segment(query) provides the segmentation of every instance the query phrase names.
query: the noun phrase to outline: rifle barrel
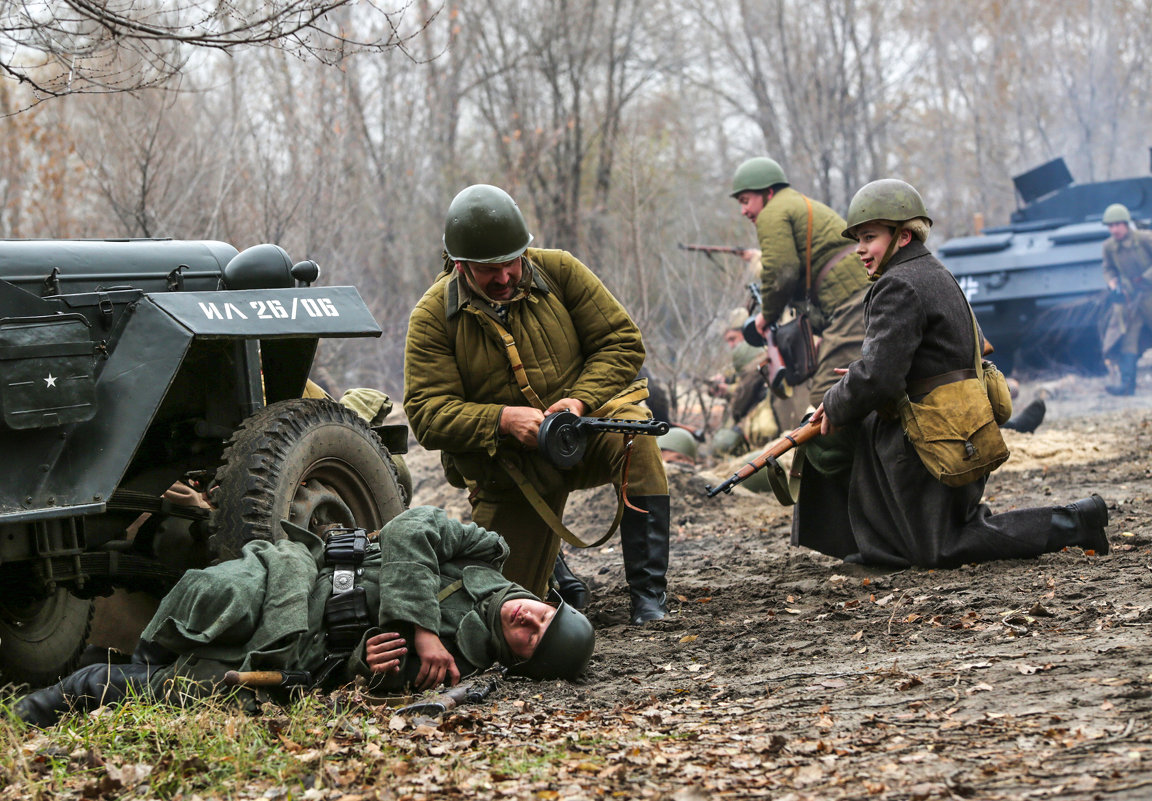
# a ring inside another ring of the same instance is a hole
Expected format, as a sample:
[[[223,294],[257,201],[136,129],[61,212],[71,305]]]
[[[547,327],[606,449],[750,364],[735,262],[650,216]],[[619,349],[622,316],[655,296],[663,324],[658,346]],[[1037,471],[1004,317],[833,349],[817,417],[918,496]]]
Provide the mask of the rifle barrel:
[[[723,492],[728,494],[733,487],[740,483],[768,464],[769,460],[777,457],[817,436],[821,428],[820,423],[807,422],[771,443],[757,456],[750,460],[725,481],[715,487],[706,484],[705,490],[707,497],[711,498]]]

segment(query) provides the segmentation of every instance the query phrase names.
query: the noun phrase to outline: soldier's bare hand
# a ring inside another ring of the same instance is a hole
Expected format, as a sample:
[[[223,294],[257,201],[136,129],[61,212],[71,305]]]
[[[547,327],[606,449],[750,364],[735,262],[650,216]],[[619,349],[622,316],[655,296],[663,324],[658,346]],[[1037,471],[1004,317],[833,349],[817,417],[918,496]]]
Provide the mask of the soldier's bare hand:
[[[528,448],[537,448],[537,437],[539,428],[544,418],[544,413],[535,407],[507,406],[502,409],[499,426],[499,433],[514,437]]]
[[[178,481],[173,484],[162,494],[162,498],[180,506],[198,507],[206,509],[212,508],[205,495],[185,483]]]
[[[406,642],[402,636],[394,631],[375,635],[366,641],[366,662],[371,671],[375,673],[394,673],[399,671],[400,660],[407,652]]]
[[[836,430],[826,415],[822,402],[813,413],[809,420],[809,424],[819,423],[821,427],[821,434],[825,435],[833,432]]]
[[[415,681],[416,687],[423,690],[435,687],[442,683],[453,687],[459,682],[460,674],[454,659],[434,632],[417,626],[415,630],[415,647],[421,662],[420,669]]]
[[[569,397],[560,399],[551,405],[544,413],[546,416],[563,411],[569,411],[578,416],[583,416],[587,408],[583,401]]]

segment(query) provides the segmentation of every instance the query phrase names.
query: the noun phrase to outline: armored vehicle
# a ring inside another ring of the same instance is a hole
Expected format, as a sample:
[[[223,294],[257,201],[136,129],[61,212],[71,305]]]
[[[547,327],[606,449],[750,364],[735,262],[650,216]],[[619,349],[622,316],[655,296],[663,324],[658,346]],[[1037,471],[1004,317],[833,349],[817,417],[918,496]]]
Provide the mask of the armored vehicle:
[[[0,487],[0,681],[43,684],[72,669],[87,640],[95,598],[119,588],[162,594],[187,570],[236,555],[248,539],[282,537],[278,521],[285,518],[321,534],[330,523],[378,528],[408,503],[393,458],[407,449],[406,426],[371,426],[331,399],[302,399],[320,337],[378,337],[382,332],[354,287],[312,287],[320,270],[312,260],[293,263],[283,248],[265,243],[240,252],[223,242],[154,240],[0,241],[0,448],[6,465]],[[185,505],[161,497],[179,480],[208,494],[212,508]]]
[[[1103,241],[1110,235],[1100,219],[1108,204],[1121,203],[1128,207],[1137,223],[1152,218],[1152,176],[1079,184],[1075,183],[1063,159],[1059,158],[1013,178],[1020,205],[1007,225],[986,228],[979,235],[950,239],[937,249],[938,258],[954,273],[965,292],[987,337],[995,347],[994,361],[1005,371],[1018,367],[1074,369],[1091,374],[1104,372],[1098,327],[1106,304],[1101,252]]]

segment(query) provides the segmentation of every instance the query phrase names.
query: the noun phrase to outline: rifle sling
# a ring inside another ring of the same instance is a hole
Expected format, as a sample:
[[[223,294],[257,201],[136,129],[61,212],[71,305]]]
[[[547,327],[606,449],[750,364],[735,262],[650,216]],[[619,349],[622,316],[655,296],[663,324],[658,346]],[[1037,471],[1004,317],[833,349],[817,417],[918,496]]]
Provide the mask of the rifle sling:
[[[499,462],[546,525],[562,539],[577,548],[597,547],[607,541],[615,532],[619,525],[626,505],[634,509],[626,498],[628,464],[631,451],[631,438],[627,438],[626,457],[622,468],[621,487],[616,514],[610,528],[602,537],[591,543],[586,543],[569,530],[519,469],[508,458],[500,457]],[[514,376],[524,395],[534,407],[542,411],[546,408],[528,381],[525,369],[511,334],[494,319],[487,318],[505,345],[505,353],[511,366]],[[612,399],[593,412],[593,416],[608,416],[622,406],[646,398],[645,388],[639,388]]]

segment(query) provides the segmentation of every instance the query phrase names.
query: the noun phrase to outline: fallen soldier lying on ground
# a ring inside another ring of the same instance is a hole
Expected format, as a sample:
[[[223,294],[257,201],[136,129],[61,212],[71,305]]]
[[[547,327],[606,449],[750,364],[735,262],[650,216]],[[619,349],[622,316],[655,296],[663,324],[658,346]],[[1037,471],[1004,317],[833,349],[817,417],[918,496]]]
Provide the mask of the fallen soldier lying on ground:
[[[362,532],[336,532],[325,542],[303,529],[286,524],[288,540],[248,542],[240,558],[186,573],[161,603],[128,664],[97,664],[81,668],[53,686],[30,693],[14,704],[13,714],[32,725],[50,726],[69,710],[88,710],[133,694],[177,702],[214,691],[227,671],[281,670],[308,671],[315,686],[334,687],[362,676],[374,692],[450,685],[499,661],[510,673],[540,679],[578,677],[591,659],[595,635],[586,617],[563,603],[553,608],[499,573],[509,548],[497,533],[452,519],[435,507],[417,507],[399,514],[370,541]]]

